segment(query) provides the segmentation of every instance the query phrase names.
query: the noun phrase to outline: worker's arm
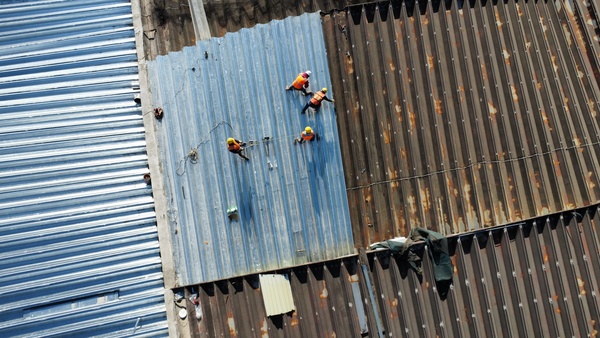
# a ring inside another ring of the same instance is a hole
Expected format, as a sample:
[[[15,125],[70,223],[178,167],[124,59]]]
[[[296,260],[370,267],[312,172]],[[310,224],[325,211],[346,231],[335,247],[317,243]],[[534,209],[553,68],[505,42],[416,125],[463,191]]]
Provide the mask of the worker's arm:
[[[334,99],[330,99],[326,96],[325,95],[323,99],[330,102],[335,102],[335,100]]]

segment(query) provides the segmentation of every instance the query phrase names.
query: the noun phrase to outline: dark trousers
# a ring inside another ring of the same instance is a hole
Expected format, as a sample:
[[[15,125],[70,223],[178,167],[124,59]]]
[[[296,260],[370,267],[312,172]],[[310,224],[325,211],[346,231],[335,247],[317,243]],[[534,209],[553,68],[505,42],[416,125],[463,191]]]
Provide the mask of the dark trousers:
[[[316,105],[309,101],[304,107],[302,110],[301,114],[305,114],[306,110],[310,107],[311,109],[312,107],[315,112],[319,112],[318,111],[321,105]]]
[[[311,95],[313,94],[312,90],[311,92],[307,92],[307,90],[303,87],[302,87],[299,89],[296,88],[291,85],[287,87],[286,90],[297,90],[302,92],[305,96]]]

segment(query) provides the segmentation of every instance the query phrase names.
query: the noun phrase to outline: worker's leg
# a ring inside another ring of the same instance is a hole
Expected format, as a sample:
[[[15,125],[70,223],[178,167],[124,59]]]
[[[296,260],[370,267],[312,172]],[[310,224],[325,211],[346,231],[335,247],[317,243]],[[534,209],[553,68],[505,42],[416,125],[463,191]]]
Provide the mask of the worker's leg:
[[[238,155],[244,159],[247,160],[249,160],[249,158],[245,156],[242,152],[239,152]]]
[[[305,114],[306,110],[309,108],[310,102],[306,104],[302,110],[301,114]]]

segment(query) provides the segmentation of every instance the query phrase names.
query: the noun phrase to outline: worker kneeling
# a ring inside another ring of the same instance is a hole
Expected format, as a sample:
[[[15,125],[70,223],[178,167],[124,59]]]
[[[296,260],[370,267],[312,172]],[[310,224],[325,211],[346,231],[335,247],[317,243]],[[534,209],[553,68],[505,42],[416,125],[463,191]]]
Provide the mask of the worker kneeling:
[[[331,99],[330,99],[326,96],[327,90],[328,92],[327,88],[322,88],[322,89],[314,94],[314,95],[304,107],[302,110],[301,114],[305,114],[306,110],[310,107],[317,113],[319,109],[323,100],[331,102],[335,102],[335,100]]]
[[[242,141],[233,138],[229,138],[227,139],[228,149],[229,151],[238,155],[246,160],[250,159],[244,155],[243,152],[244,149],[242,147],[246,145],[246,143]]]
[[[299,143],[301,144],[306,141],[311,141],[315,139],[319,140],[319,136],[314,132],[310,126],[307,126],[303,132],[301,133],[301,137],[297,138],[294,139],[294,144]]]

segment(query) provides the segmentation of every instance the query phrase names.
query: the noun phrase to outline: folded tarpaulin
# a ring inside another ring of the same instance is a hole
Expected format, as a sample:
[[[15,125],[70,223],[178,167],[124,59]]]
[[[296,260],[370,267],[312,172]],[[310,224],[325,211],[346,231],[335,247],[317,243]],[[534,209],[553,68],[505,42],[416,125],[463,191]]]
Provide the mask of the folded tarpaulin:
[[[446,237],[434,231],[418,227],[412,229],[408,237],[405,241],[394,239],[376,243],[369,246],[373,249],[386,248],[406,259],[411,266],[417,273],[422,274],[421,263],[421,258],[411,249],[416,242],[425,242],[428,248],[429,256],[432,262],[433,266],[434,275],[436,282],[448,281],[452,280],[454,267],[449,255],[448,245]]]

